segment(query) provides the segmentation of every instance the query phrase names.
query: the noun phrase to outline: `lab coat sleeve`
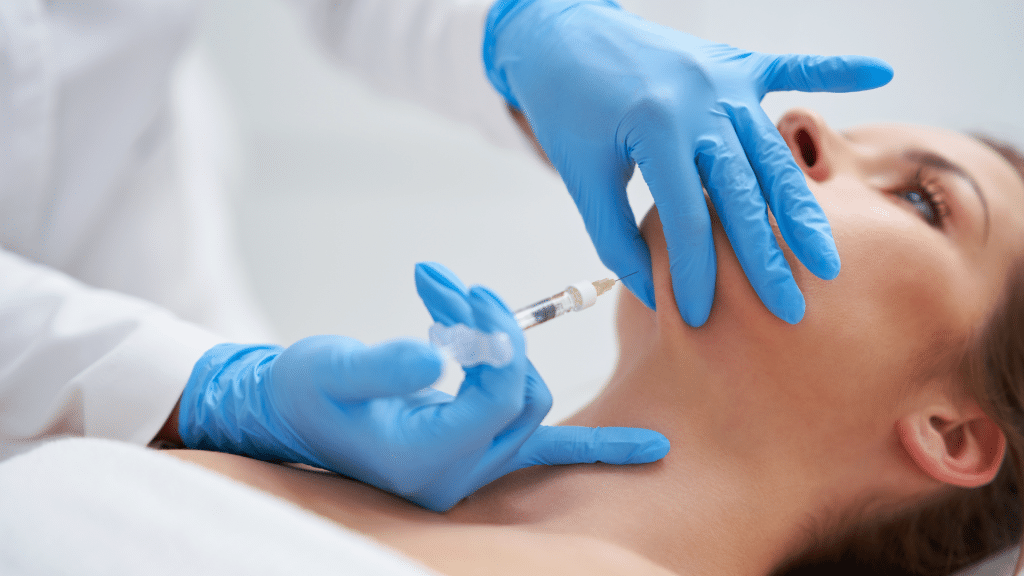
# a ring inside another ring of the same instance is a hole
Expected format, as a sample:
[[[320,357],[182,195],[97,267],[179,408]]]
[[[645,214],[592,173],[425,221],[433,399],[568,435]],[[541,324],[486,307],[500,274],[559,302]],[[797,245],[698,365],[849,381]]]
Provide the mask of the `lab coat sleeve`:
[[[482,60],[482,43],[486,16],[493,0],[289,0],[306,20],[313,34],[342,67],[358,75],[379,91],[419,103],[449,118],[474,126],[494,143],[500,146],[532,152],[531,145],[509,116],[505,101],[487,80]]]
[[[0,363],[0,458],[6,458],[51,438],[82,435],[115,439],[141,444],[149,443],[162,426],[178,400],[194,364],[207,349],[223,340],[218,336],[181,320],[153,304],[117,293],[90,288],[63,274],[0,250]]]

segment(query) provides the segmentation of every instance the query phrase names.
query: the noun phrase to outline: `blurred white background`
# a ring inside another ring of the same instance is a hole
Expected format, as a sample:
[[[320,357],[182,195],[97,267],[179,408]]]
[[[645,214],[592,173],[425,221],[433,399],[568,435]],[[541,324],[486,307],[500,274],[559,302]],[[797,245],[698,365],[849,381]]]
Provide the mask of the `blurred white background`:
[[[209,56],[225,90],[236,121],[242,153],[242,172],[234,200],[235,222],[251,282],[284,342],[317,333],[340,333],[371,343],[402,336],[424,338],[430,320],[415,294],[413,263],[433,259],[450,267],[468,283],[488,284],[516,308],[558,291],[571,282],[609,276],[595,254],[574,207],[556,174],[531,156],[494,147],[472,129],[455,124],[414,105],[375,94],[321,55],[284,3],[274,0],[211,0],[198,47]],[[1024,3],[1016,0],[890,2],[881,0],[782,1],[728,0],[622,0],[625,7],[652,20],[707,38],[758,51],[869,55],[886,59],[897,71],[892,84],[873,92],[848,94],[770,94],[763,103],[770,117],[777,118],[790,106],[812,106],[837,128],[865,122],[895,120],[987,132],[1024,145]],[[530,356],[555,393],[554,419],[572,412],[608,375],[614,364],[613,302],[607,298],[585,313],[528,331]],[[634,177],[630,195],[638,211],[651,204],[642,182]]]

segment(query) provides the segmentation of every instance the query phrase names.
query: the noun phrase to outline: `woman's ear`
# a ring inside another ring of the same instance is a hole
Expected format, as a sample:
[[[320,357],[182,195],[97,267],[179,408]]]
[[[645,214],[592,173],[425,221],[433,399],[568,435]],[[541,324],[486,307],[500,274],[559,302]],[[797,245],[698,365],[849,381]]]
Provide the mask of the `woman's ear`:
[[[902,446],[921,470],[930,477],[947,484],[967,488],[983,486],[993,480],[1000,468],[1005,454],[1006,440],[1002,431],[980,408],[974,400],[962,400],[955,403],[951,401],[939,401],[925,406],[900,418],[896,424],[896,431]]]

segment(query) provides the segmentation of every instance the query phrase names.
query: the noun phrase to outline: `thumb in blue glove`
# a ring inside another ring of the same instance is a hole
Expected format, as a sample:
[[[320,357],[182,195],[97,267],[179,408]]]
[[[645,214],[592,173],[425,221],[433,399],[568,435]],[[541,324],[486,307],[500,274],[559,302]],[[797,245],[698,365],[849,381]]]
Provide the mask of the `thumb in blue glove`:
[[[523,111],[546,154],[561,175],[578,208],[602,261],[620,276],[639,272],[623,281],[650,308],[655,307],[649,257],[624,190],[635,166],[639,165],[661,215],[668,247],[674,294],[684,320],[692,326],[701,326],[710,314],[717,266],[704,184],[746,276],[768,310],[792,324],[804,317],[804,300],[770,225],[767,209],[772,209],[782,237],[803,265],[819,277],[832,280],[839,272],[840,262],[828,222],[779,133],[759,105],[766,92],[784,90],[848,92],[879,87],[892,79],[892,68],[878,59],[856,56],[772,55],[746,51],[707,41],[651,23],[624,11],[610,0],[498,0],[490,10],[482,53],[490,81],[511,105]]]
[[[615,464],[646,463],[662,458],[668,451],[668,439],[647,429],[544,427],[539,424],[550,408],[551,395],[526,357],[521,333],[511,313],[495,295],[480,287],[467,291],[455,276],[439,265],[420,264],[416,272],[417,288],[436,322],[459,323],[484,332],[505,331],[513,346],[513,362],[499,369],[484,365],[467,369],[466,378],[456,398],[427,387],[441,372],[441,359],[427,344],[411,341],[397,341],[371,347],[341,336],[319,336],[301,340],[288,348],[224,344],[210,349],[196,365],[180,401],[179,430],[186,446],[236,453],[261,459],[305,463],[359,479],[436,511],[446,510],[478,488],[511,471],[537,464],[561,464],[602,461]]]

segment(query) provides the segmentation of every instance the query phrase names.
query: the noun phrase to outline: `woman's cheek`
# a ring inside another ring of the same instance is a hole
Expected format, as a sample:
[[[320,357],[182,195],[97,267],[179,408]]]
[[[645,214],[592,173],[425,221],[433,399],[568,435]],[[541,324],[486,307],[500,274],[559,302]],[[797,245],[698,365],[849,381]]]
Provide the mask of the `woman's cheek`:
[[[849,212],[842,217],[834,231],[842,263],[842,269],[837,280],[848,280],[844,297],[849,300],[858,299],[871,309],[876,322],[897,323],[929,330],[962,330],[972,322],[978,313],[975,299],[970,296],[976,288],[977,278],[972,276],[962,255],[955,246],[918,217],[899,206],[886,206],[875,202]]]

